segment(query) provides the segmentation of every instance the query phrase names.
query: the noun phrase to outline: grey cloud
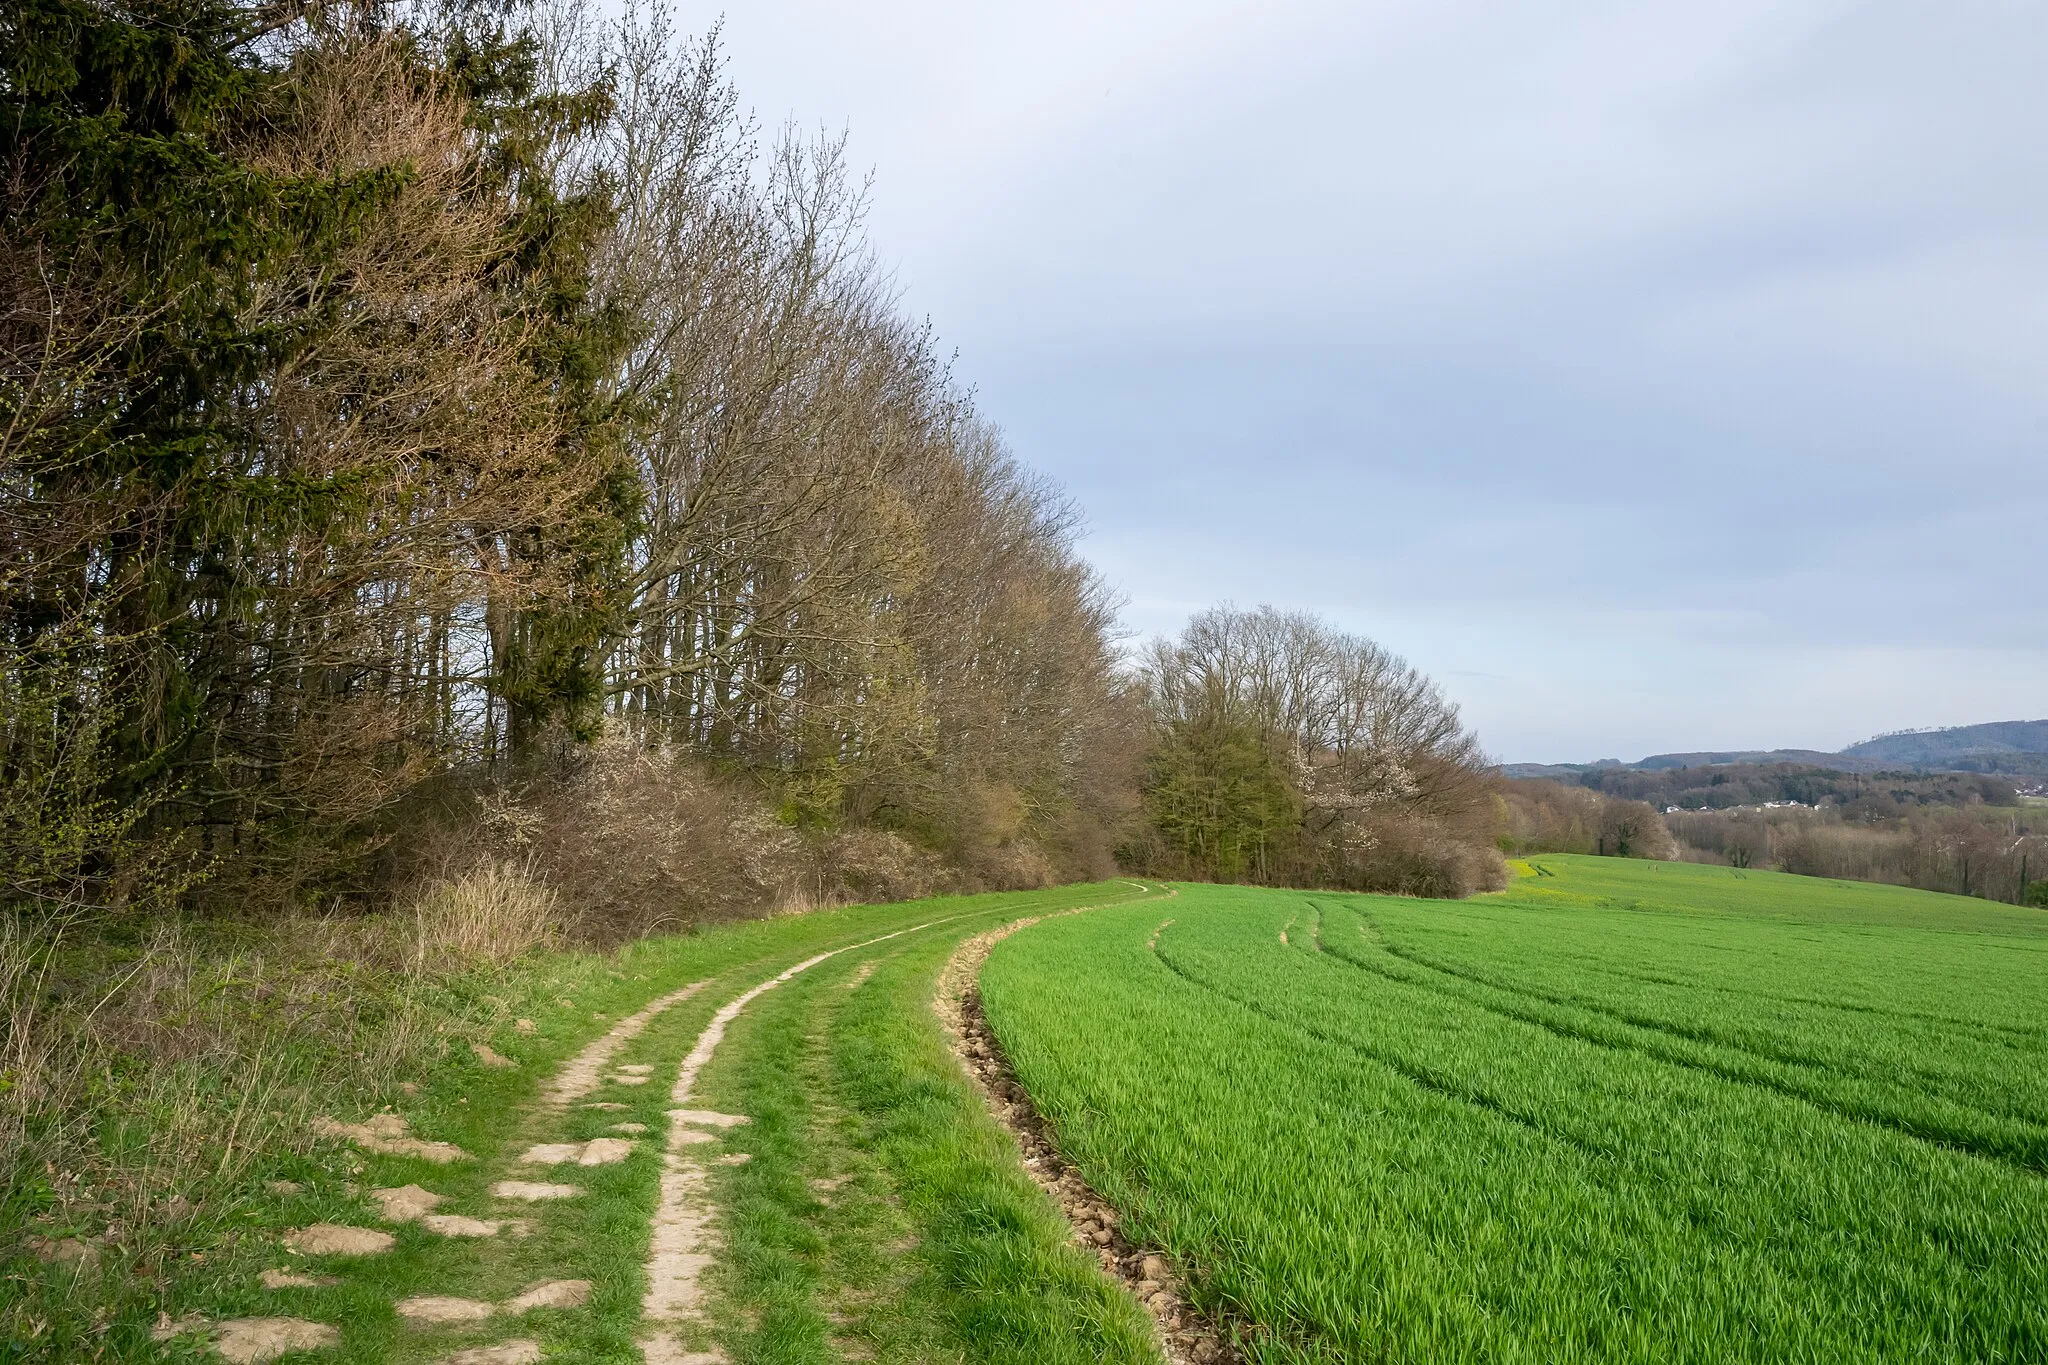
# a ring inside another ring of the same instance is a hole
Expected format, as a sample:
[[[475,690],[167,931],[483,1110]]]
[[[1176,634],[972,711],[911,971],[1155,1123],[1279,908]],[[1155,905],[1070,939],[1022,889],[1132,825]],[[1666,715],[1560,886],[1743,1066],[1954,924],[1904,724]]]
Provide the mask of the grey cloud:
[[[1721,745],[1832,745],[1883,729],[2048,712],[2048,605],[2036,543],[2048,512],[2048,91],[2037,78],[2048,10],[2023,4],[1757,3],[1685,7],[1475,4],[1043,6],[1024,24],[956,6],[910,5],[866,33],[827,6],[765,1],[731,22],[736,78],[766,114],[851,126],[855,153],[879,173],[873,235],[1024,458],[1064,479],[1090,510],[1090,552],[1130,593],[1134,625],[1159,630],[1215,597],[1309,606],[1376,633],[1449,681],[1498,753],[1551,758]]]

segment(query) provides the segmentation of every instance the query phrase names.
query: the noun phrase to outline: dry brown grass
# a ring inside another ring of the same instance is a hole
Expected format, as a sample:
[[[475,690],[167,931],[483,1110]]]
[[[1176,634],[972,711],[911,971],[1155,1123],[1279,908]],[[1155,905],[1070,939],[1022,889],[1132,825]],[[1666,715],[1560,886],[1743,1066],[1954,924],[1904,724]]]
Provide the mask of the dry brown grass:
[[[502,859],[485,859],[462,875],[434,882],[412,904],[409,914],[413,961],[441,968],[476,963],[502,964],[532,951],[558,946],[562,938],[562,911],[556,890],[534,879],[527,866]]]

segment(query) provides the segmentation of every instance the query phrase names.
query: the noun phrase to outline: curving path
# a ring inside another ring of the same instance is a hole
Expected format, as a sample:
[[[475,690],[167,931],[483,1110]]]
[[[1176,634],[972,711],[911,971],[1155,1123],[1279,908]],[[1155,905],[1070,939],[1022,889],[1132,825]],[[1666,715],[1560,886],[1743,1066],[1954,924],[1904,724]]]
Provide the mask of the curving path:
[[[962,935],[1001,922],[981,908],[894,930],[813,954],[747,986],[713,1011],[692,1040],[672,1027],[639,1049],[656,1064],[681,1052],[667,1096],[666,1122],[639,1097],[660,1079],[657,1065],[630,1060],[629,1046],[664,1015],[735,975],[735,968],[665,991],[558,1064],[530,1102],[506,1115],[512,1129],[502,1153],[481,1171],[461,1147],[414,1136],[403,1116],[387,1112],[362,1123],[321,1122],[321,1133],[348,1141],[370,1156],[403,1159],[391,1187],[362,1191],[377,1212],[360,1222],[311,1222],[282,1239],[290,1261],[261,1273],[265,1297],[310,1314],[160,1322],[158,1338],[203,1334],[218,1354],[236,1365],[261,1365],[290,1353],[342,1347],[344,1319],[321,1294],[336,1284],[364,1285],[375,1258],[428,1247],[427,1275],[404,1274],[413,1292],[389,1305],[405,1341],[403,1358],[445,1365],[536,1365],[549,1355],[541,1340],[559,1332],[626,1331],[647,1365],[727,1365],[713,1332],[707,1276],[721,1254],[714,1168],[751,1160],[725,1140],[752,1117],[703,1107],[699,1084],[732,1026],[758,998],[835,958],[963,920]],[[585,1217],[645,1186],[644,1166],[624,1184],[609,1170],[658,1141],[660,1166],[637,1318],[622,1314],[617,1277],[530,1279],[550,1267],[557,1276],[593,1273],[575,1249]],[[959,959],[940,995],[957,1030],[959,998],[993,935],[984,935]],[[545,1326],[545,1313],[589,1309],[599,1318],[560,1318]],[[430,1248],[444,1244],[477,1249],[446,1261]],[[518,1063],[478,1048],[484,1066],[511,1067]],[[856,987],[875,967],[870,960],[851,979]]]
[[[698,1078],[715,1053],[731,1023],[758,997],[833,957],[948,922],[941,919],[812,956],[742,993],[714,1014],[682,1062],[671,1093],[672,1110],[659,1203],[654,1216],[642,1317],[650,1332],[642,1339],[642,1352],[647,1365],[724,1365],[726,1357],[715,1349],[697,1349],[687,1338],[702,1335],[689,1329],[702,1324],[703,1273],[713,1262],[715,1250],[715,1211],[709,1197],[708,1168],[699,1150],[714,1140],[708,1130],[748,1123],[748,1117],[689,1107]]]

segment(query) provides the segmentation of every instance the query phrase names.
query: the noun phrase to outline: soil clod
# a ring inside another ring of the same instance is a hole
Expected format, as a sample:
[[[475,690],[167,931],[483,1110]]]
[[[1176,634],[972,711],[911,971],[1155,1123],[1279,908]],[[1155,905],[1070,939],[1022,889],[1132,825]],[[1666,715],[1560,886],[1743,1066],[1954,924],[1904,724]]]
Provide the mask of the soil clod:
[[[542,1282],[531,1287],[506,1302],[505,1311],[514,1314],[521,1314],[539,1308],[573,1308],[585,1306],[589,1302],[593,1286],[588,1280],[559,1280]]]
[[[494,1236],[506,1226],[503,1220],[486,1220],[460,1215],[430,1214],[418,1220],[424,1228],[441,1236],[461,1238],[480,1238]]]
[[[284,1240],[287,1246],[305,1255],[361,1256],[381,1254],[390,1250],[395,1244],[395,1238],[387,1232],[328,1223],[319,1223],[287,1234]]]
[[[495,1183],[489,1188],[495,1197],[530,1201],[537,1201],[572,1198],[584,1193],[581,1187],[569,1184],[508,1180]]]
[[[388,1222],[414,1222],[430,1212],[447,1198],[426,1190],[415,1183],[400,1187],[371,1190],[371,1198],[379,1204],[382,1219]]]
[[[635,1144],[631,1139],[611,1138],[598,1138],[586,1143],[577,1159],[577,1165],[588,1166],[612,1164],[625,1160],[633,1151]]]
[[[493,1316],[499,1311],[496,1305],[485,1301],[447,1296],[424,1295],[406,1298],[395,1305],[395,1311],[409,1321],[425,1323],[449,1323],[481,1320]]]
[[[39,1259],[51,1264],[88,1267],[96,1263],[100,1252],[99,1246],[95,1240],[67,1237],[59,1239],[35,1238],[30,1240],[30,1246]]]
[[[307,1275],[280,1269],[266,1269],[258,1275],[259,1282],[266,1290],[277,1290],[289,1288],[314,1288],[327,1286],[338,1282],[332,1277]]]
[[[362,1124],[345,1124],[329,1118],[314,1119],[312,1126],[315,1135],[347,1139],[361,1149],[374,1154],[413,1156],[441,1165],[468,1158],[469,1154],[454,1144],[420,1139],[409,1135],[407,1122],[402,1116],[387,1113],[378,1115]]]
[[[339,1345],[340,1332],[332,1326],[302,1319],[279,1317],[262,1317],[226,1321],[220,1324],[214,1348],[232,1365],[260,1365],[291,1352],[319,1350]]]
[[[494,1345],[468,1348],[457,1351],[443,1358],[441,1365],[536,1365],[543,1357],[543,1350],[538,1342],[522,1339],[514,1339]]]

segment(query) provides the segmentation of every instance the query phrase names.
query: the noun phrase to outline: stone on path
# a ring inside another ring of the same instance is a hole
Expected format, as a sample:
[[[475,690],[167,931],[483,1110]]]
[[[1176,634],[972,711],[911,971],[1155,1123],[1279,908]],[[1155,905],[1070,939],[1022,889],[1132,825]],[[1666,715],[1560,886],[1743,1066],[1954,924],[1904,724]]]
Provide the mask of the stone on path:
[[[681,1109],[671,1111],[669,1116],[673,1122],[711,1127],[728,1128],[748,1124],[752,1121],[748,1116],[729,1114],[708,1110]]]
[[[715,1159],[714,1164],[725,1166],[737,1166],[746,1164],[753,1159],[751,1153],[739,1152],[722,1155]]]
[[[716,1134],[700,1130],[683,1128],[673,1131],[670,1135],[671,1146],[717,1143],[719,1139]]]
[[[531,1019],[521,1018],[515,1021],[514,1027],[517,1032],[526,1035],[531,1035],[537,1031],[537,1027]]]
[[[477,1238],[495,1236],[505,1225],[502,1220],[485,1220],[459,1215],[430,1214],[420,1219],[421,1225],[430,1231],[442,1236],[464,1238]]]
[[[624,1122],[610,1125],[610,1131],[619,1132],[634,1135],[644,1134],[647,1130],[647,1125],[636,1122]]]
[[[505,1311],[514,1314],[521,1314],[537,1308],[580,1308],[589,1302],[593,1286],[588,1280],[559,1280],[542,1282],[531,1287],[506,1302]]]
[[[266,1187],[271,1193],[283,1196],[292,1196],[303,1192],[303,1186],[297,1182],[279,1179],[266,1182]]]
[[[371,1190],[371,1198],[379,1203],[383,1219],[388,1222],[412,1222],[431,1212],[436,1206],[445,1201],[446,1197],[426,1190],[415,1183],[400,1187]]]
[[[619,1072],[629,1075],[644,1076],[651,1074],[654,1068],[651,1064],[622,1064],[615,1069]]]
[[[396,1242],[391,1233],[328,1223],[320,1223],[286,1234],[285,1245],[303,1254],[353,1256],[381,1254],[390,1250]]]
[[[514,1339],[491,1346],[473,1347],[457,1351],[443,1358],[440,1365],[535,1365],[542,1360],[543,1352],[539,1343],[530,1340]]]
[[[259,1365],[291,1352],[319,1350],[340,1344],[340,1333],[330,1325],[295,1318],[263,1317],[232,1320],[221,1323],[216,1343],[217,1352],[232,1365]]]
[[[520,1160],[527,1164],[567,1164],[572,1162],[584,1166],[611,1164],[624,1160],[633,1150],[634,1143],[629,1139],[599,1138],[585,1143],[536,1144],[528,1149]]]
[[[612,1112],[623,1111],[629,1108],[626,1104],[614,1102],[590,1102],[581,1106],[582,1108]]]
[[[311,1288],[328,1286],[338,1282],[332,1277],[312,1276],[280,1269],[264,1269],[258,1276],[259,1282],[265,1289],[274,1290],[289,1288]]]
[[[611,1083],[623,1086],[638,1086],[647,1084],[650,1078],[645,1075],[614,1073],[605,1078]]]
[[[495,1068],[515,1068],[519,1063],[498,1053],[486,1044],[480,1043],[471,1043],[471,1049],[478,1061],[487,1066]]]
[[[397,1303],[394,1308],[398,1314],[412,1322],[445,1323],[476,1321],[494,1316],[498,1311],[497,1305],[484,1301],[446,1296],[424,1295],[407,1298]]]
[[[582,1166],[592,1166],[617,1163],[629,1157],[635,1145],[630,1139],[598,1138],[587,1143],[578,1159],[578,1164]]]
[[[550,1183],[509,1180],[498,1182],[491,1186],[491,1193],[496,1197],[532,1201],[572,1198],[583,1194],[582,1188],[571,1184]]]
[[[466,1159],[470,1155],[454,1144],[420,1139],[408,1135],[408,1123],[402,1116],[385,1112],[362,1124],[345,1124],[329,1118],[316,1118],[311,1125],[315,1135],[347,1139],[365,1151],[375,1154],[411,1156],[440,1164]]]

